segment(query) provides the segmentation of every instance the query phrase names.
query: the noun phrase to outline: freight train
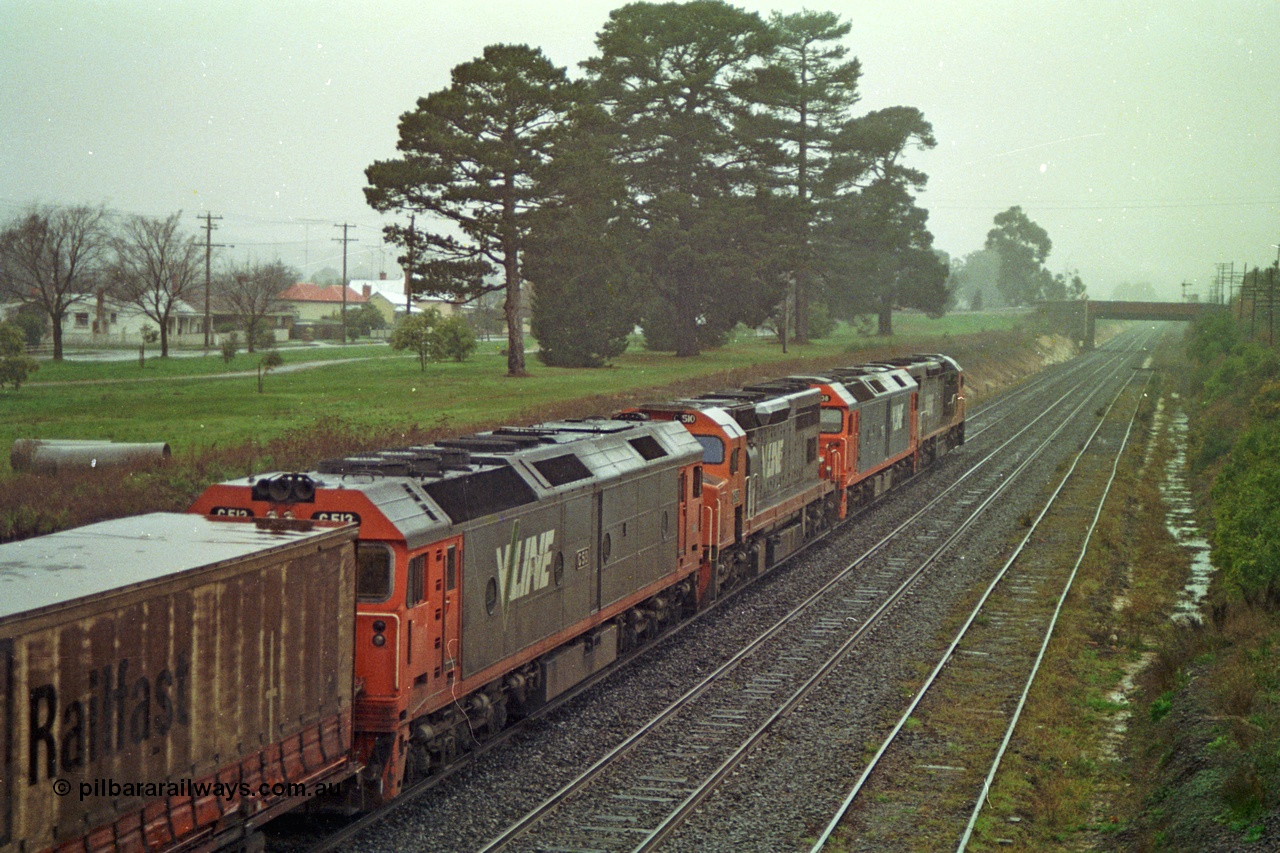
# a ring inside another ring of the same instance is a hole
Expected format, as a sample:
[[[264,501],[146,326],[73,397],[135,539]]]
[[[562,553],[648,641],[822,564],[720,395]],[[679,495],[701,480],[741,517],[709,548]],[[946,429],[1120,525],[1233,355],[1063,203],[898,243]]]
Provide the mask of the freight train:
[[[159,652],[130,651],[141,673],[169,663],[164,654],[199,656],[216,698],[228,683],[246,684],[245,711],[229,706],[218,711],[227,751],[200,763],[166,745],[120,740],[112,763],[72,741],[78,763],[68,763],[54,733],[54,717],[26,686],[30,658],[11,654],[21,643],[21,613],[0,652],[9,651],[7,769],[6,808],[29,779],[63,778],[76,786],[116,768],[145,767],[153,778],[199,774],[256,791],[267,766],[286,768],[271,779],[321,785],[288,798],[241,795],[196,809],[193,799],[123,797],[81,812],[43,791],[21,807],[40,818],[0,835],[0,853],[23,850],[212,849],[239,838],[268,814],[318,793],[349,807],[373,808],[452,761],[457,755],[559,695],[745,581],[776,566],[849,515],[965,440],[964,376],[959,364],[945,355],[927,354],[771,381],[687,399],[632,407],[611,416],[509,427],[417,446],[327,460],[308,472],[273,472],[209,486],[190,509],[202,523],[233,536],[337,537],[355,531],[350,611],[334,615],[330,602],[341,600],[343,550],[330,547],[328,565],[315,565],[309,605],[300,606],[278,582],[250,621],[229,616],[214,629],[236,637],[230,651],[206,662],[207,646],[178,628]],[[325,649],[325,672],[296,666],[284,638]],[[76,633],[76,666],[94,675],[106,650]],[[147,692],[103,671],[101,717],[115,697]],[[169,768],[119,757],[131,749],[177,757]],[[151,711],[130,712],[123,698],[113,725],[141,725]],[[154,829],[185,808],[204,817],[181,823],[182,832]],[[188,612],[161,602],[146,617],[156,623]],[[58,735],[84,721],[59,706]],[[266,721],[262,715],[286,695],[294,702]],[[177,727],[151,726],[162,742]],[[311,681],[306,692],[290,686],[294,677]],[[160,674],[150,682],[158,705]],[[61,644],[42,653],[64,655]]]

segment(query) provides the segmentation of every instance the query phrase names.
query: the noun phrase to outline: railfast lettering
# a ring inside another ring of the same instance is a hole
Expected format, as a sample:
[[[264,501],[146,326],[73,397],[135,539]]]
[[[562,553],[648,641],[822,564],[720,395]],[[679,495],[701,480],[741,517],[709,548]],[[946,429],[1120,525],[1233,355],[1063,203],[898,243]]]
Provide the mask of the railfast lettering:
[[[904,419],[905,405],[900,403],[891,407],[891,426],[892,430],[897,431],[903,429]]]
[[[131,661],[127,658],[89,672],[87,692],[68,701],[51,682],[28,690],[28,784],[32,785],[63,772],[74,771],[155,737],[164,738],[174,726],[187,726],[190,721],[190,663],[184,654],[173,668],[165,668],[150,676],[131,673]]]
[[[551,583],[550,569],[554,553],[553,548],[555,531],[551,530],[522,539],[517,539],[496,549],[498,577],[502,586],[503,601],[509,602],[546,587]]]

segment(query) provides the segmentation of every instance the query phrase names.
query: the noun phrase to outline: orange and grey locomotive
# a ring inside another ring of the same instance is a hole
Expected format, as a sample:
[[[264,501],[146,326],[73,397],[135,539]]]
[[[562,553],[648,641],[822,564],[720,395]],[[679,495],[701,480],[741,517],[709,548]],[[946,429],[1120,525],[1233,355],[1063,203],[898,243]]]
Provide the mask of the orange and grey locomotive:
[[[128,519],[0,547],[0,591],[26,576],[28,598],[0,597],[0,763],[4,766],[0,851],[196,850],[240,843],[259,822],[318,793],[349,807],[376,807],[521,716],[562,694],[721,595],[730,586],[774,567],[874,498],[964,441],[964,384],[959,365],[943,355],[915,355],[629,409],[615,416],[510,427],[408,447],[327,460],[310,470],[255,475],[207,487],[186,516]],[[157,799],[135,791],[116,797],[109,786],[130,780],[222,786],[205,794],[182,788]],[[78,807],[49,787],[60,779],[87,793],[91,806]],[[261,784],[310,784],[277,796]]]
[[[700,534],[702,446],[682,427],[672,423],[589,419],[501,429],[427,445],[326,461],[315,472],[266,475],[210,487],[192,508],[203,514],[343,520],[360,524],[355,623],[356,675],[361,687],[355,702],[357,759],[364,765],[358,795],[363,806],[387,800],[471,744],[613,662],[616,657],[696,606],[696,574],[703,559]]]

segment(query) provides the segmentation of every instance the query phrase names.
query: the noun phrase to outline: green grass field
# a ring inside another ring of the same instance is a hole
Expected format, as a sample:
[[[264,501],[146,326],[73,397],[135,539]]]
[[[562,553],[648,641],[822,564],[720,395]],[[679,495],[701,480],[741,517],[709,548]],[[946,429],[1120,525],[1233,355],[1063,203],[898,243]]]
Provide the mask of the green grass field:
[[[799,358],[828,358],[869,346],[904,345],[941,349],[945,336],[1012,328],[1019,316],[1006,314],[958,314],[935,320],[912,314],[895,315],[895,335],[890,339],[859,335],[843,324],[832,338],[782,353],[777,339],[740,335],[730,344],[689,360],[632,347],[608,369],[549,369],[529,355],[529,378],[507,379],[499,342],[482,343],[468,362],[430,364],[422,372],[416,358],[380,345],[282,348],[285,366],[314,362],[315,368],[267,374],[261,395],[257,389],[257,355],[241,354],[228,365],[220,356],[149,358],[141,369],[136,361],[100,363],[46,361],[20,390],[0,392],[0,447],[8,448],[16,438],[99,439],[130,442],[169,442],[176,457],[212,446],[228,447],[253,440],[261,443],[294,430],[340,422],[358,429],[458,426],[510,418],[558,400],[633,392],[711,373]],[[6,453],[0,470],[8,471]]]

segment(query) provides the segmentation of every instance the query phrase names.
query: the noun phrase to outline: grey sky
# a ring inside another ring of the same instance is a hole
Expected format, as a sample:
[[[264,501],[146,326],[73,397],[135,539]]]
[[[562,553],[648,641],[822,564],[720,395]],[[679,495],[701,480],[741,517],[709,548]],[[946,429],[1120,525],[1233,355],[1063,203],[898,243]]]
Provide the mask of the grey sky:
[[[352,272],[395,271],[394,251],[380,248],[380,217],[363,204],[364,167],[394,154],[397,119],[422,95],[448,85],[449,70],[497,41],[533,44],[571,71],[594,50],[594,35],[620,0],[469,0],[380,0],[373,2],[62,0],[0,0],[0,220],[8,220],[32,203],[104,203],[122,212],[166,215],[180,209],[194,231],[203,212],[224,216],[215,238],[236,245],[232,257],[283,258],[309,272],[342,265],[334,222],[357,223],[350,258]],[[1280,4],[1275,0],[1079,0],[1075,2],[895,0],[888,2],[738,2],[754,11],[832,10],[854,24],[848,44],[863,63],[862,111],[898,104],[919,107],[933,124],[940,145],[913,158],[931,179],[922,199],[938,248],[961,256],[980,248],[995,213],[1019,203],[1053,238],[1050,270],[1079,269],[1093,296],[1104,298],[1121,282],[1147,281],[1172,298],[1184,279],[1206,288],[1219,262],[1270,264],[1280,239]]]

